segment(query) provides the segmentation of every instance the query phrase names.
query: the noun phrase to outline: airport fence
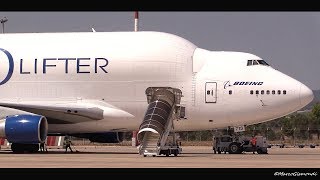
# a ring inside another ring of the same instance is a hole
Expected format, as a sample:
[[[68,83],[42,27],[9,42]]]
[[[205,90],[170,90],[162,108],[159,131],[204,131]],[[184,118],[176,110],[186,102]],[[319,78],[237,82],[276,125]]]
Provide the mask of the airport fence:
[[[179,132],[178,135],[178,140],[181,144],[183,146],[212,146],[213,144],[213,136],[218,132],[214,131],[189,131],[187,132]],[[277,138],[269,139],[267,138],[269,137],[264,135],[266,134],[258,134],[265,136],[267,140],[268,145],[269,144],[284,144],[288,146],[298,146],[302,144],[307,146],[311,144],[318,145],[320,144],[320,140],[319,140],[316,135],[311,138],[296,138],[288,137],[286,136]],[[122,142],[116,143],[101,143],[91,142],[87,139],[82,138],[78,138],[72,137],[72,141],[74,145],[97,146],[131,146],[132,144],[132,132],[128,132],[124,134],[124,139]],[[239,134],[242,135],[249,135],[247,134]]]

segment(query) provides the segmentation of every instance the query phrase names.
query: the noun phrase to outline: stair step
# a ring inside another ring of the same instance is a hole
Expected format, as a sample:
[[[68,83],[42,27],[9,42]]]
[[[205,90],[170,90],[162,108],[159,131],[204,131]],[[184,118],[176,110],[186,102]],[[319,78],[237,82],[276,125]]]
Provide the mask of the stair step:
[[[160,137],[159,134],[154,133],[150,132],[146,132],[144,136],[145,136],[141,147],[140,150],[140,154],[149,153],[157,153],[157,148],[158,142]]]

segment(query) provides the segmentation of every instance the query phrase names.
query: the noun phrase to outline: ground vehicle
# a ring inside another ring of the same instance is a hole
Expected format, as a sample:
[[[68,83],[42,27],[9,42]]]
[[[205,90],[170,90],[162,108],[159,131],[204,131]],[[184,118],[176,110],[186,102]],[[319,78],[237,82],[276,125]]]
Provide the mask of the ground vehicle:
[[[250,142],[251,137],[244,136],[236,137],[238,136],[222,135],[220,136],[215,136],[213,139],[213,149],[214,153],[222,154],[220,153],[222,152],[232,154],[240,154],[244,152],[252,152],[253,150],[252,146]],[[267,151],[268,145],[266,141],[266,138],[262,136],[256,136],[257,140],[256,150],[258,154],[267,154]]]
[[[257,139],[256,150],[258,154],[267,154],[267,148],[270,146],[267,143],[266,138],[262,136],[256,136]],[[243,143],[241,145],[243,151],[246,152],[251,152],[253,151],[252,146],[250,142],[251,137],[240,137],[239,140],[239,142]]]
[[[181,144],[177,141],[179,141],[179,137],[177,133],[170,133],[167,139],[165,146],[160,146],[159,149],[159,155],[163,155],[170,156],[172,153],[175,157],[176,156],[182,152],[182,148],[178,145]]]

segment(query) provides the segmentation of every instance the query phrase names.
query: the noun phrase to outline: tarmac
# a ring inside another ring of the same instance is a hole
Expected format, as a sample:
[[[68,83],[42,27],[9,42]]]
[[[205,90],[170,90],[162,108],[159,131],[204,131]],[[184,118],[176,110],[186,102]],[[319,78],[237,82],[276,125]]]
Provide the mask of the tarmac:
[[[1,148],[0,153],[0,168],[87,168],[320,168],[320,147],[312,148],[307,147],[303,148],[282,148],[276,147],[268,148],[268,154],[255,154],[248,152],[241,154],[214,154],[211,146],[182,146],[182,153],[176,157],[172,156],[167,157],[162,155],[155,157],[150,156],[144,157],[138,154],[138,147],[126,146],[73,146],[74,153],[69,152],[65,153],[63,149],[56,147],[50,147],[47,152],[41,152],[33,154],[13,154],[10,149]]]

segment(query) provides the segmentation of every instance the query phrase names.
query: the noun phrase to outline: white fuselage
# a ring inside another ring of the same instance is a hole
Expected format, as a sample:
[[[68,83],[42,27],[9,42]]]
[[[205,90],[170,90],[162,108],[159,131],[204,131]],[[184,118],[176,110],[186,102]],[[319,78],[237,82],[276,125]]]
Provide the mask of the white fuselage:
[[[146,111],[148,105],[145,90],[149,87],[169,87],[181,89],[183,96],[180,103],[186,107],[186,118],[174,122],[174,131],[206,130],[231,126],[246,125],[268,121],[288,114],[298,110],[309,103],[313,98],[312,91],[300,82],[266,65],[247,65],[248,60],[261,60],[261,58],[251,54],[238,52],[226,52],[208,51],[197,47],[189,41],[174,35],[157,32],[97,32],[93,33],[46,33],[12,34],[0,35],[0,65],[0,101],[10,101],[14,102],[27,101],[36,101],[41,103],[52,102],[70,102],[74,103],[89,102],[88,105],[103,107],[112,105],[130,114],[130,117],[105,118],[101,120],[66,124],[53,124],[49,122],[49,133],[75,133],[138,130]],[[10,114],[25,113],[7,108],[0,108],[0,115],[4,117]],[[13,62],[10,61],[5,51],[12,55]],[[10,67],[14,67],[11,73]],[[252,89],[253,94],[249,94]],[[271,94],[274,89],[275,94]]]

